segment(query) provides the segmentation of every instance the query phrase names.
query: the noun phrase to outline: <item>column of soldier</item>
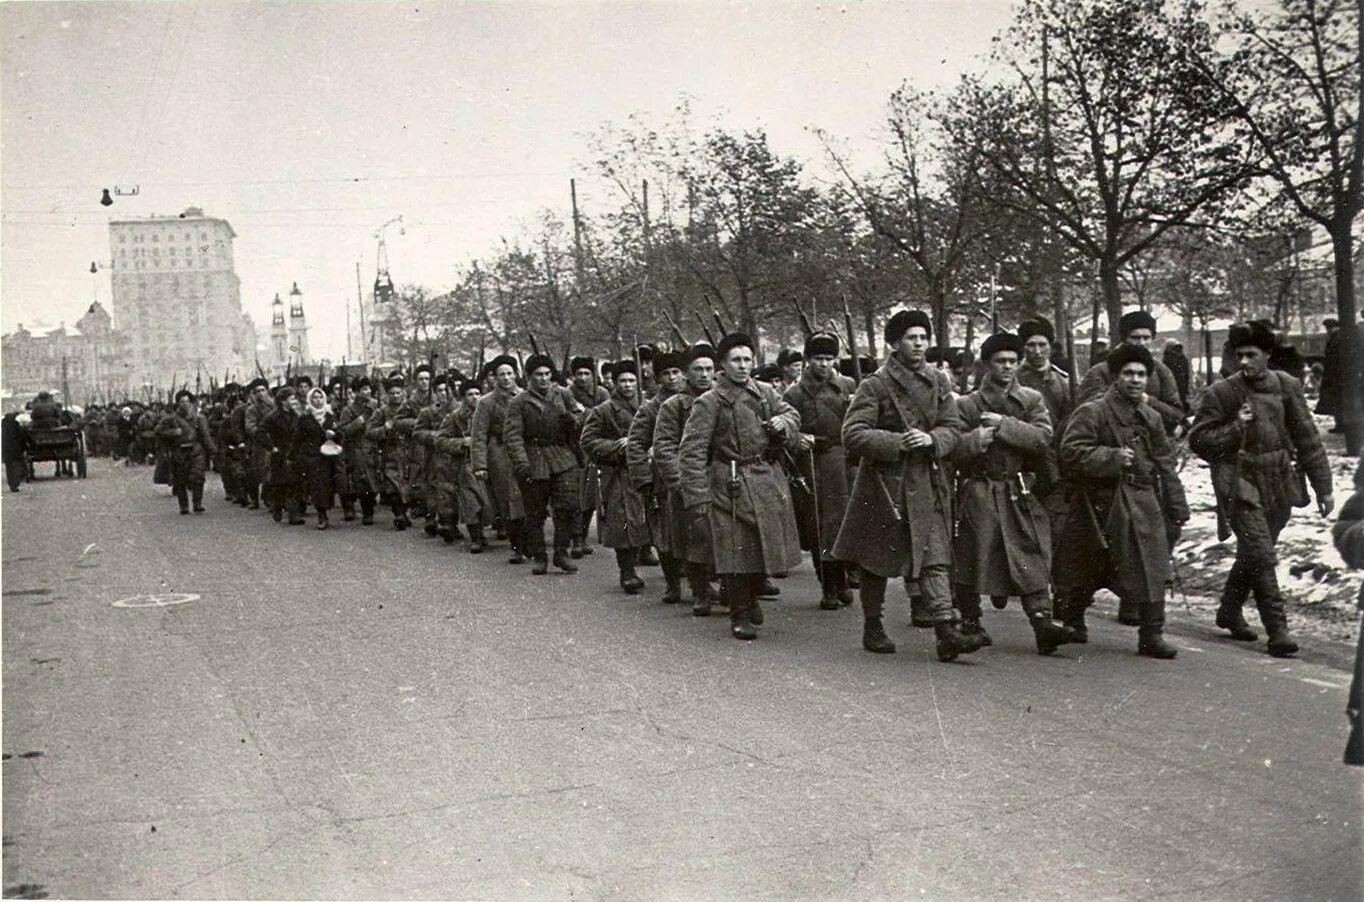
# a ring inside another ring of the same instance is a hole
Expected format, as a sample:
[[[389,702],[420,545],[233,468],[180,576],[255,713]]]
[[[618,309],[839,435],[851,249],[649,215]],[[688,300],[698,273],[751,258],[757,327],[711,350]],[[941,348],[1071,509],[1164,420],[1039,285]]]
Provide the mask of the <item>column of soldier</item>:
[[[641,347],[635,357],[597,368],[592,358],[574,358],[562,380],[550,356],[496,357],[474,379],[418,367],[414,373],[314,387],[305,376],[273,391],[264,379],[224,389],[206,417],[188,390],[154,426],[181,514],[201,513],[205,465],[215,459],[229,500],[251,509],[268,508],[277,522],[300,524],[309,505],[321,531],[339,499],[343,520],[373,525],[377,504],[388,508],[397,531],[424,520],[425,533],[479,554],[505,537],[513,564],[530,563],[530,573],[577,572],[574,561],[593,551],[588,532],[595,513],[600,541],[615,552],[621,590],[633,596],[645,587],[639,567],[661,564],[665,604],[680,604],[685,582],[695,616],[727,611],[733,637],[753,641],[765,617],[759,600],[779,594],[775,582],[811,554],[825,610],[840,610],[860,591],[866,651],[895,652],[881,619],[888,579],[903,579],[914,625],[935,630],[937,657],[946,662],[993,644],[982,622],[981,595],[1001,610],[1017,596],[1041,655],[1088,639],[1085,612],[1100,587],[1119,596],[1119,621],[1138,627],[1138,654],[1161,660],[1177,656],[1162,634],[1173,550],[1189,512],[1175,459],[1179,440],[1211,463],[1221,539],[1236,533],[1238,549],[1215,618],[1234,640],[1255,641],[1242,609],[1253,595],[1273,656],[1296,653],[1275,571],[1274,543],[1295,506],[1306,506],[1309,480],[1323,516],[1332,509],[1331,480],[1321,442],[1298,381],[1267,366],[1276,336],[1259,322],[1233,326],[1226,350],[1234,370],[1203,391],[1191,429],[1171,371],[1151,356],[1156,321],[1140,310],[1122,317],[1119,344],[1085,374],[1076,393],[1053,355],[1054,329],[1043,319],[986,338],[976,388],[962,396],[934,353],[930,316],[910,309],[895,313],[884,328],[885,360],[840,358],[841,340],[829,332],[810,333],[801,352],[783,350],[779,367],[755,368],[755,343],[739,332],[677,351]]]

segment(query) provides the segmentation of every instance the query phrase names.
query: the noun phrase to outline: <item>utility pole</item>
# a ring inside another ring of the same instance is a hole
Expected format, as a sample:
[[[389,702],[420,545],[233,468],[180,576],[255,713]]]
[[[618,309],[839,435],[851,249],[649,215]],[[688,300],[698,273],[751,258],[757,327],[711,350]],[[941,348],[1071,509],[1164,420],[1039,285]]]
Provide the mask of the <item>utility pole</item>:
[[[362,338],[363,358],[368,362],[368,342],[365,331],[365,320],[363,300],[363,292],[361,274],[361,262],[357,260],[356,265],[357,291],[357,301],[359,313],[359,321]],[[350,335],[348,326],[348,356],[350,356]]]
[[[576,286],[580,298],[585,288],[585,267],[582,240],[582,227],[576,195],[576,179],[570,179],[570,185],[573,231],[574,236],[575,272]]]

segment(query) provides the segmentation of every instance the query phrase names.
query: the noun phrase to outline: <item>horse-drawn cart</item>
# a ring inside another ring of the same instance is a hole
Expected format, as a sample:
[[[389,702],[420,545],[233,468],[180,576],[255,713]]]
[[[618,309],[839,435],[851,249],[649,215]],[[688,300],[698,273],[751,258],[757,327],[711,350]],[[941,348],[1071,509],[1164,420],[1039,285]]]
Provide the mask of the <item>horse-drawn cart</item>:
[[[69,426],[34,428],[30,425],[24,432],[23,445],[27,480],[32,481],[36,474],[35,464],[39,462],[56,462],[59,476],[62,469],[61,462],[74,462],[77,476],[85,479],[87,475],[87,461],[84,435],[80,428]]]

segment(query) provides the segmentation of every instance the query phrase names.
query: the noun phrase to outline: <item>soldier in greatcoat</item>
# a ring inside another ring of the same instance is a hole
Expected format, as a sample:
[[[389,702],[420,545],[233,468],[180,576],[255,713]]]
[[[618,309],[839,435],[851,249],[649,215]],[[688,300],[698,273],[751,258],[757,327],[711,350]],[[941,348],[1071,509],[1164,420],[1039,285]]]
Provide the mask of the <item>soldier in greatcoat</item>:
[[[799,445],[792,455],[805,488],[794,496],[802,547],[809,552],[822,589],[821,609],[836,610],[852,602],[852,593],[846,581],[846,565],[829,554],[843,519],[849,496],[848,460],[842,442],[842,424],[856,383],[835,371],[840,342],[836,335],[819,331],[807,338],[802,354],[794,354],[783,368],[793,381],[783,397],[799,413],[801,426]]]
[[[1215,625],[1230,631],[1232,638],[1250,642],[1258,638],[1245,620],[1241,609],[1252,592],[1268,637],[1268,653],[1280,657],[1294,654],[1299,647],[1289,634],[1286,611],[1276,574],[1276,541],[1295,507],[1309,504],[1304,481],[1310,481],[1323,518],[1333,509],[1332,479],[1329,464],[1299,381],[1291,376],[1268,368],[1269,356],[1275,344],[1275,335],[1259,322],[1232,326],[1227,342],[1238,364],[1238,372],[1209,386],[1203,394],[1189,439],[1191,449],[1209,462],[1218,506],[1219,538],[1237,535],[1236,556],[1221,596]]]
[[[410,453],[419,456],[422,462],[422,472],[413,482],[422,493],[422,509],[425,521],[424,530],[428,536],[436,536],[441,530],[437,508],[437,482],[441,477],[434,472],[436,466],[434,444],[436,434],[445,418],[453,410],[452,394],[448,376],[442,373],[433,377],[430,383],[429,403],[418,410],[413,429]],[[446,528],[454,527],[451,519]]]
[[[479,555],[486,547],[484,528],[491,522],[493,506],[484,481],[474,476],[471,457],[473,419],[482,392],[477,380],[464,380],[458,384],[456,406],[443,420],[436,434],[434,445],[436,459],[438,488],[437,501],[443,539],[452,544],[456,535],[454,523],[464,524],[469,536],[468,552]]]
[[[349,401],[338,415],[338,425],[342,436],[343,454],[346,470],[349,475],[351,496],[360,503],[362,526],[373,525],[376,495],[380,482],[374,467],[372,450],[366,434],[370,419],[376,408],[371,380],[366,377],[357,377],[352,384]]]
[[[282,522],[286,513],[288,525],[303,525],[302,513],[305,493],[305,475],[302,461],[297,456],[297,435],[302,404],[294,388],[285,385],[277,390],[274,397],[274,407],[262,423],[258,432],[265,436],[269,457],[268,481],[271,515],[276,522]]]
[[[407,514],[411,482],[409,456],[412,430],[416,422],[416,410],[407,402],[404,378],[395,373],[385,381],[386,402],[370,416],[365,434],[374,457],[373,467],[378,481],[377,489],[381,502],[389,506],[394,518],[394,529],[401,531],[411,525]]]
[[[537,575],[547,574],[549,563],[544,533],[544,521],[553,511],[553,565],[564,572],[575,573],[578,568],[570,559],[569,551],[576,518],[579,462],[577,444],[585,412],[566,388],[556,384],[553,360],[545,354],[532,354],[526,362],[527,388],[508,403],[503,434],[508,457],[525,505],[525,550],[534,563],[532,572]]]
[[[950,457],[956,467],[958,528],[954,546],[953,591],[962,617],[962,633],[980,635],[987,644],[992,644],[981,622],[980,595],[989,595],[997,606],[1008,596],[1019,596],[1034,632],[1038,653],[1049,654],[1075,637],[1073,631],[1053,621],[1050,588],[1052,546],[1050,518],[1034,490],[1038,471],[1045,469],[1053,435],[1047,405],[1041,393],[1020,385],[1014,375],[1024,350],[1017,336],[1004,332],[991,335],[982,345],[981,358],[989,368],[977,389],[957,401],[964,431]]]
[[[678,454],[684,503],[693,520],[704,520],[709,529],[715,569],[725,583],[725,595],[730,608],[732,636],[742,640],[754,640],[763,617],[758,601],[766,577],[788,571],[800,562],[800,548],[789,484],[781,467],[774,462],[774,450],[794,448],[799,438],[799,414],[770,386],[752,379],[754,341],[742,333],[731,333],[723,338],[716,352],[722,372],[712,388],[697,399],[686,422]]]
[[[570,548],[570,556],[577,559],[592,553],[589,532],[592,519],[600,504],[600,476],[597,467],[588,465],[580,469],[578,512],[575,522],[575,533]],[[571,359],[569,368],[571,377],[570,390],[574,398],[584,409],[589,410],[607,401],[611,394],[597,382],[596,360],[587,356],[578,356]]]
[[[189,514],[191,502],[195,513],[203,513],[203,491],[208,462],[215,450],[206,419],[199,411],[196,398],[192,392],[183,389],[175,395],[175,407],[157,423],[157,436],[167,451],[172,492],[178,502],[181,514]]]
[[[629,431],[626,452],[627,464],[632,482],[645,498],[652,543],[657,552],[665,580],[662,603],[675,604],[681,602],[681,581],[686,562],[683,541],[678,532],[680,508],[670,505],[673,496],[663,478],[656,444],[657,426],[663,405],[685,388],[683,369],[688,363],[684,352],[658,352],[651,363],[657,390],[653,396],[642,400]],[[675,464],[676,443],[680,440],[681,430],[679,425],[673,440],[673,459]]]
[[[1043,469],[1038,469],[1036,493],[1046,508],[1051,523],[1053,544],[1060,538],[1064,518],[1068,513],[1068,504],[1059,466],[1059,445],[1074,406],[1072,399],[1072,380],[1066,371],[1052,362],[1055,335],[1053,325],[1042,317],[1021,322],[1017,336],[1023,347],[1023,359],[1015,372],[1019,385],[1040,392],[1045,402],[1053,433]]]
[[[265,420],[275,409],[269,384],[265,378],[256,378],[248,384],[248,399],[243,419],[243,427],[248,445],[246,481],[251,499],[250,510],[259,509],[262,503],[271,506],[268,484],[270,457],[268,437],[260,428]]]
[[[615,550],[621,587],[628,594],[637,594],[645,585],[636,568],[640,549],[650,542],[651,536],[645,497],[630,478],[627,456],[630,429],[640,406],[638,368],[633,359],[617,362],[613,368],[613,389],[608,399],[587,412],[580,440],[587,467],[599,470],[601,496],[600,515],[603,544]]]
[[[406,452],[407,485],[405,495],[407,501],[409,518],[415,516],[427,520],[428,514],[426,503],[430,491],[428,475],[428,446],[414,440],[414,436],[408,436]],[[431,364],[423,363],[415,367],[410,374],[410,385],[406,386],[406,403],[415,418],[434,403],[434,388],[435,374]],[[428,427],[433,430],[439,422],[438,418]],[[434,530],[427,530],[427,535],[434,535]]]
[[[860,460],[845,518],[833,548],[833,557],[858,565],[864,621],[863,647],[873,653],[893,653],[896,647],[883,630],[882,615],[888,578],[903,577],[908,592],[914,584],[922,606],[915,618],[934,624],[939,660],[949,661],[983,647],[980,636],[964,636],[956,626],[950,585],[952,494],[945,461],[957,443],[962,428],[949,376],[926,362],[932,335],[931,318],[921,310],[898,311],[885,326],[885,341],[891,352],[883,366],[863,379],[850,403],[842,430],[843,446]]]
[[[512,471],[504,440],[506,407],[519,391],[516,381],[518,366],[516,358],[509,355],[501,355],[488,363],[487,368],[492,384],[491,390],[479,399],[474,415],[471,449],[471,461],[476,477],[484,480],[495,505],[495,516],[510,539],[511,553],[508,563],[519,564],[525,562],[523,537],[525,512],[519,486]]]
[[[1165,591],[1172,569],[1166,520],[1182,525],[1190,516],[1164,423],[1154,409],[1144,402],[1148,375],[1156,365],[1146,347],[1124,343],[1111,351],[1105,361],[1114,380],[1101,398],[1082,404],[1073,414],[1061,444],[1061,464],[1070,485],[1071,510],[1059,548],[1056,572],[1059,618],[1076,633],[1075,642],[1088,641],[1084,613],[1097,589],[1105,587],[1136,606],[1139,620],[1138,654],[1159,659],[1175,658],[1177,650],[1164,640]]]

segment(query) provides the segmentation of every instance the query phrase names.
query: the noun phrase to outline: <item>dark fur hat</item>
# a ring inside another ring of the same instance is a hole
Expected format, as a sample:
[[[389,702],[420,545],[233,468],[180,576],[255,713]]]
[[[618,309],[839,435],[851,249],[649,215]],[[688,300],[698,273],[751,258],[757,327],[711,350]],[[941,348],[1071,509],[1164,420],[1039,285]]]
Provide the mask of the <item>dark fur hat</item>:
[[[1135,329],[1148,329],[1154,334],[1156,330],[1156,322],[1154,317],[1150,312],[1143,310],[1135,310],[1124,314],[1119,321],[1119,338],[1124,338]]]
[[[1154,370],[1154,360],[1148,349],[1142,346],[1123,343],[1109,353],[1105,360],[1107,368],[1111,374],[1116,375],[1128,364],[1134,362],[1139,362],[1145,367],[1148,377]]]
[[[981,346],[980,359],[989,362],[995,354],[1004,351],[1012,351],[1021,357],[1023,349],[1023,343],[1017,335],[1003,330],[988,337]]]
[[[887,345],[894,345],[898,343],[910,328],[916,326],[924,328],[931,340],[933,332],[931,319],[927,313],[919,310],[902,310],[894,314],[886,324],[884,332],[885,341]]]

